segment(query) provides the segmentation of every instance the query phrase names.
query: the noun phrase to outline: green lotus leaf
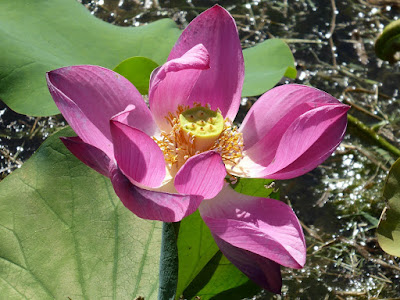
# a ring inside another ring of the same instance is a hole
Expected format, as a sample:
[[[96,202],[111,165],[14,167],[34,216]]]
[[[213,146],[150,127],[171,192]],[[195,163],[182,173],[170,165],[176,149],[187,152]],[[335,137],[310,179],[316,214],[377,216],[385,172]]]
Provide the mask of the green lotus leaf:
[[[185,291],[185,296],[188,299],[194,299],[195,296],[199,296],[204,300],[212,299],[214,300],[237,299],[250,298],[260,292],[262,289],[249,279],[238,269],[232,264],[229,261],[219,250],[192,282]]]
[[[178,280],[178,284],[176,296],[179,298],[180,295],[184,294],[184,291],[213,257],[218,251],[218,247],[214,241],[210,231],[202,219],[198,211],[182,220],[179,229],[177,237],[178,256],[179,260]]]
[[[151,60],[145,57],[132,57],[125,60],[119,64],[113,70],[128,79],[138,90],[142,95],[148,94],[150,76],[153,70],[158,67],[158,64]]]
[[[377,232],[378,241],[382,249],[386,252],[392,255],[399,256],[400,258],[400,159],[398,159],[392,166],[390,170],[384,187],[383,196],[388,202],[388,203],[382,214],[378,227]]]
[[[269,39],[251,48],[247,48],[243,52],[245,64],[245,77],[242,95],[243,97],[260,95],[272,88],[285,76],[292,78],[296,78],[297,72],[294,65],[294,58],[288,45],[280,39]]]
[[[101,299],[105,298],[122,299],[135,299],[140,296],[146,299],[157,299],[159,280],[159,268],[162,226],[161,222],[142,220],[125,208],[114,192],[109,180],[95,172],[79,161],[67,150],[58,137],[74,135],[71,129],[64,129],[49,138],[40,148],[20,169],[15,171],[0,183],[1,194],[0,199],[0,299]]]
[[[124,60],[133,56],[146,56],[160,65],[165,61],[180,32],[175,23],[169,19],[165,19],[143,26],[135,28],[119,27],[105,22],[95,17],[81,4],[74,0],[16,0],[14,1],[0,1],[0,98],[12,109],[20,113],[36,116],[45,116],[59,113],[47,89],[45,75],[47,71],[66,66],[84,64],[98,65],[111,69]]]

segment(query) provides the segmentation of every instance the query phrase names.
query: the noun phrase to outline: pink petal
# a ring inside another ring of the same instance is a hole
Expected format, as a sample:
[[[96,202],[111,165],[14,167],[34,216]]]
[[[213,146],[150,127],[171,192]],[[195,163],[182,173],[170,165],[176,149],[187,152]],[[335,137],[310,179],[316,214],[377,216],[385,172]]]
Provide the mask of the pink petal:
[[[135,105],[131,104],[130,104],[122,111],[113,116],[112,116],[111,120],[117,121],[126,125],[136,128],[141,127],[139,126],[133,122],[131,121],[132,117],[140,123],[142,122],[139,115],[136,119],[133,117],[138,114],[137,113]],[[159,136],[160,132],[159,128],[157,126],[153,131],[153,135],[151,136]]]
[[[187,101],[193,87],[202,71],[209,68],[209,54],[202,44],[197,44],[177,58],[169,61],[162,66],[153,71],[150,81],[149,96],[149,101],[150,107],[155,119],[162,130],[167,131],[171,127],[165,118],[170,113],[174,114],[177,110],[179,105],[188,105]]]
[[[134,184],[140,184],[144,186],[156,188],[160,186],[165,177],[166,173],[164,157],[163,153],[154,140],[140,130],[111,119],[110,124],[114,147],[115,158],[120,169]]]
[[[306,257],[306,246],[302,230],[297,218],[291,208],[282,202],[271,199],[253,197],[237,193],[227,185],[214,199],[207,201],[203,201],[199,208],[202,217],[214,236],[237,248],[245,250],[271,260],[284,266],[295,268],[301,268],[304,266]]]
[[[109,177],[109,169],[112,163],[110,159],[104,152],[97,148],[89,144],[85,143],[78,137],[61,137],[60,139],[72,154],[73,154],[80,160],[88,166],[104,176]]]
[[[135,109],[136,107],[132,104],[130,104],[122,111],[111,117],[111,119],[127,125],[129,125],[127,120],[130,113],[132,113]]]
[[[75,103],[59,90],[53,86],[49,84],[49,90],[59,109],[63,115],[75,132],[84,142],[93,146],[96,148],[100,149],[109,157],[114,157],[112,143],[108,136],[105,136],[104,134],[85,114]]]
[[[281,293],[282,281],[280,270],[280,265],[268,259],[248,251],[235,247],[219,238],[214,236],[216,242],[221,251],[228,259],[233,264],[247,276],[257,284],[265,289],[277,294]]]
[[[292,123],[292,116],[282,118],[270,132],[261,140],[243,153],[245,157],[236,167],[245,171],[247,177],[261,177],[275,179],[286,179],[296,177],[305,174],[319,165],[333,152],[343,139],[345,133],[347,122],[347,118],[346,113],[349,107],[341,104],[330,104],[313,108],[297,117]],[[290,126],[285,125],[286,118]],[[306,106],[304,103],[300,106]],[[291,112],[287,115],[293,115]]]
[[[250,109],[242,123],[240,130],[243,134],[245,150],[250,148],[266,136],[280,122],[284,123],[280,125],[282,133],[298,116],[311,109],[322,105],[333,104],[339,104],[340,102],[330,95],[320,90],[308,86],[293,84],[288,84],[276,87],[263,94]]]
[[[343,139],[347,122],[346,113],[349,108],[328,94],[319,90],[305,86],[297,85],[285,85],[276,88],[264,94],[253,106],[246,117],[240,129],[243,134],[245,151],[244,157],[234,169],[235,175],[249,177],[260,177],[276,179],[286,179],[299,176],[315,168],[331,154]]]
[[[209,103],[214,111],[220,109],[223,116],[233,120],[235,117],[239,108],[244,77],[244,64],[241,46],[235,22],[229,13],[222,7],[217,5],[207,10],[194,19],[183,32],[171,52],[168,61],[180,57],[194,46],[200,43],[204,45],[210,55],[210,69],[202,72],[193,89],[188,103],[199,102],[203,105]]]
[[[199,195],[206,199],[210,199],[216,196],[220,192],[224,185],[224,179],[226,175],[226,171],[225,166],[219,154],[213,151],[207,151],[189,158],[176,175],[174,183],[176,189],[179,193],[184,194]]]
[[[106,152],[109,156],[112,154],[111,135],[109,128],[109,121],[112,116],[124,110],[127,106],[131,104],[135,106],[135,113],[130,115],[128,121],[129,124],[143,131],[149,135],[153,135],[156,131],[157,127],[153,120],[150,112],[137,89],[126,79],[113,71],[97,66],[83,65],[63,68],[51,71],[46,76],[49,89],[59,109],[76,133],[81,137],[83,141],[92,145]]]
[[[126,207],[140,218],[152,220],[157,220],[165,222],[177,222],[196,211],[203,198],[201,196],[187,195],[182,195],[146,190],[133,185],[122,173],[118,168],[114,168],[111,172],[111,180],[116,193]]]
[[[316,167],[329,157],[343,139],[345,134],[347,123],[347,112],[350,107],[340,104],[338,105],[329,105],[315,109],[304,114],[291,124],[283,136],[277,149],[274,161],[270,163],[263,173],[263,177],[268,177],[274,179],[287,179],[303,175]]]

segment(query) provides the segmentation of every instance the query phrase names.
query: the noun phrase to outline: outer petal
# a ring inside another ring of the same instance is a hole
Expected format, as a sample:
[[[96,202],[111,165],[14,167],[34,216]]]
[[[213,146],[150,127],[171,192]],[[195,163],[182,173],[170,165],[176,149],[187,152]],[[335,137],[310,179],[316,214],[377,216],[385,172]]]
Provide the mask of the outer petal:
[[[253,197],[237,193],[227,185],[216,198],[208,201],[204,201],[199,208],[201,215],[203,219],[210,229],[214,237],[220,239],[233,246],[250,252],[265,258],[272,260],[281,265],[294,268],[300,268],[304,266],[306,255],[306,246],[302,230],[297,218],[291,208],[282,202],[271,199]]]
[[[149,102],[151,110],[160,128],[166,131],[171,127],[165,118],[170,113],[174,113],[178,110],[178,105],[186,105],[191,92],[202,71],[209,68],[210,58],[206,49],[203,45],[199,44],[189,50],[180,57],[169,61],[157,69],[152,73],[150,81]]]
[[[78,137],[60,137],[61,140],[71,153],[72,153],[85,164],[104,176],[110,177],[109,170],[113,163],[107,155],[101,150],[89,144],[85,143]]]
[[[223,254],[239,269],[252,280],[260,286],[274,293],[281,293],[282,281],[280,270],[280,265],[273,261],[248,251],[235,247],[219,238],[214,236],[215,241]]]
[[[282,99],[287,97],[289,109],[283,104],[282,110],[286,110],[286,114],[278,116],[279,120],[270,116],[266,119],[259,113],[263,107],[259,105],[250,111],[241,129],[244,138],[245,148],[244,157],[234,169],[234,173],[239,176],[254,177],[264,177],[276,179],[287,179],[302,175],[316,167],[328,157],[342,141],[345,133],[347,122],[346,112],[349,108],[324,92],[311,88],[295,85],[288,88],[289,93],[283,93]],[[294,99],[298,99],[299,104],[295,105],[291,103]],[[280,93],[269,99],[275,99],[279,102],[281,98],[276,99]],[[263,105],[268,98],[259,99]],[[304,99],[303,94],[298,91],[302,91],[308,98]],[[250,125],[254,125],[254,131],[250,130]],[[284,92],[287,90],[282,88],[278,89]],[[272,103],[272,111],[276,109]],[[261,134],[264,129],[266,134]]]
[[[274,159],[263,172],[263,177],[269,177],[275,179],[286,179],[299,176],[313,169],[323,162],[336,148],[341,142],[345,134],[347,123],[347,112],[349,107],[342,105],[330,105],[315,109],[304,114],[291,124],[283,136],[276,151],[276,154]],[[256,153],[253,157],[257,157]]]
[[[233,121],[239,108],[244,76],[244,64],[241,46],[234,19],[231,16],[224,8],[216,5],[201,14],[191,22],[181,35],[171,52],[168,61],[180,57],[186,52],[194,46],[200,43],[204,45],[210,54],[210,61],[211,65],[210,70],[202,72],[191,93],[189,103],[198,102],[204,104],[210,103],[212,110],[220,109],[224,117],[228,117]]]
[[[268,91],[259,98],[249,111],[242,123],[240,130],[243,134],[245,150],[251,147],[269,133],[281,120],[285,119],[286,128],[299,116],[303,113],[311,109],[322,105],[333,104],[339,104],[340,102],[330,95],[320,90],[307,86],[295,84],[288,84],[276,87]]]
[[[174,183],[176,189],[179,193],[183,194],[200,195],[206,199],[210,199],[216,196],[220,192],[224,185],[224,179],[226,175],[226,171],[225,166],[219,154],[213,151],[207,151],[189,158],[176,175]]]
[[[111,119],[110,124],[114,147],[115,158],[121,171],[135,184],[140,184],[144,186],[155,188],[160,186],[166,174],[164,156],[161,150],[155,142],[148,135],[137,129]]]
[[[77,134],[81,137],[83,141],[96,147],[103,150],[110,156],[112,155],[111,134],[109,128],[109,121],[111,117],[125,109],[129,104],[133,104],[136,108],[133,114],[128,117],[128,123],[152,136],[157,128],[153,120],[150,112],[137,89],[126,79],[113,71],[97,66],[82,65],[63,68],[49,72],[46,76],[48,85],[50,92],[58,107],[68,122]]]
[[[182,195],[146,190],[133,185],[122,173],[117,167],[116,167],[111,170],[111,180],[116,193],[126,207],[142,219],[157,220],[167,222],[177,222],[196,211],[203,198],[201,196],[187,195]]]
[[[101,149],[108,157],[112,158],[114,154],[113,155],[113,150],[112,143],[108,136],[105,135],[85,114],[75,103],[59,90],[49,85],[49,89],[59,109],[69,124],[84,142],[91,145],[96,148]]]

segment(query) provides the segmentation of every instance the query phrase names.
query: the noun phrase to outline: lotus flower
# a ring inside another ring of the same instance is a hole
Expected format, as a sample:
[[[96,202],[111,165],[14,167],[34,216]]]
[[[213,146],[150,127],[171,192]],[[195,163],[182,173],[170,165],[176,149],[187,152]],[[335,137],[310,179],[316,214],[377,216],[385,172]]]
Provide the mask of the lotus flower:
[[[297,218],[289,206],[277,200],[247,196],[235,192],[227,182],[226,178],[246,177],[278,179],[287,179],[302,175],[316,167],[328,157],[340,143],[345,133],[347,107],[325,92],[302,85],[282,85],[263,94],[249,111],[239,129],[231,124],[239,109],[244,75],[244,61],[235,23],[228,12],[219,6],[214,6],[193,20],[182,34],[172,50],[166,63],[154,71],[150,79],[149,96],[149,108],[138,91],[128,80],[112,71],[101,67],[88,65],[67,67],[47,73],[48,88],[59,109],[78,136],[61,138],[67,148],[84,163],[110,179],[117,195],[126,207],[141,218],[175,223],[198,209],[220,249],[228,259],[250,278],[265,289],[279,293],[281,288],[280,265],[299,269],[305,265],[306,248],[303,233]]]

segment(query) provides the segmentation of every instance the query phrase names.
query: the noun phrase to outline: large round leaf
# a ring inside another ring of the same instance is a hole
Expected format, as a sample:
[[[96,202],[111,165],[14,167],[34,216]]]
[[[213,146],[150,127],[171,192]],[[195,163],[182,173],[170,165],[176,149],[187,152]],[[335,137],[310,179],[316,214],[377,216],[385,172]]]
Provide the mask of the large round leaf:
[[[165,61],[180,32],[172,20],[166,19],[136,28],[117,27],[97,19],[82,5],[75,0],[18,0],[10,1],[0,1],[0,97],[11,109],[24,114],[42,116],[55,114],[59,113],[47,89],[45,78],[45,72],[64,66],[87,64],[99,65],[112,69],[123,60],[133,56],[146,56],[160,64]]]
[[[378,241],[383,250],[391,255],[400,256],[400,158],[392,165],[384,187],[383,197],[388,200],[388,204],[383,212],[378,226],[377,233]]]
[[[145,57],[132,57],[125,60],[119,64],[114,69],[114,71],[125,77],[127,79],[135,86],[142,95],[147,95],[149,87],[150,76],[153,70],[158,67],[158,64],[151,60]]]
[[[286,43],[278,39],[269,39],[251,48],[245,49],[243,52],[245,64],[245,77],[242,94],[243,97],[260,95],[275,86],[281,79],[284,75],[290,78],[296,78],[297,73],[294,64],[294,59],[290,49]]]
[[[75,158],[57,138],[62,135],[74,135],[68,128],[49,138],[32,158],[27,161],[21,168],[10,175],[0,183],[0,279],[0,299],[7,299],[135,299],[140,296],[146,299],[156,299],[158,291],[158,274],[161,239],[161,222],[141,220],[123,206],[116,196],[108,179],[96,173]]]

